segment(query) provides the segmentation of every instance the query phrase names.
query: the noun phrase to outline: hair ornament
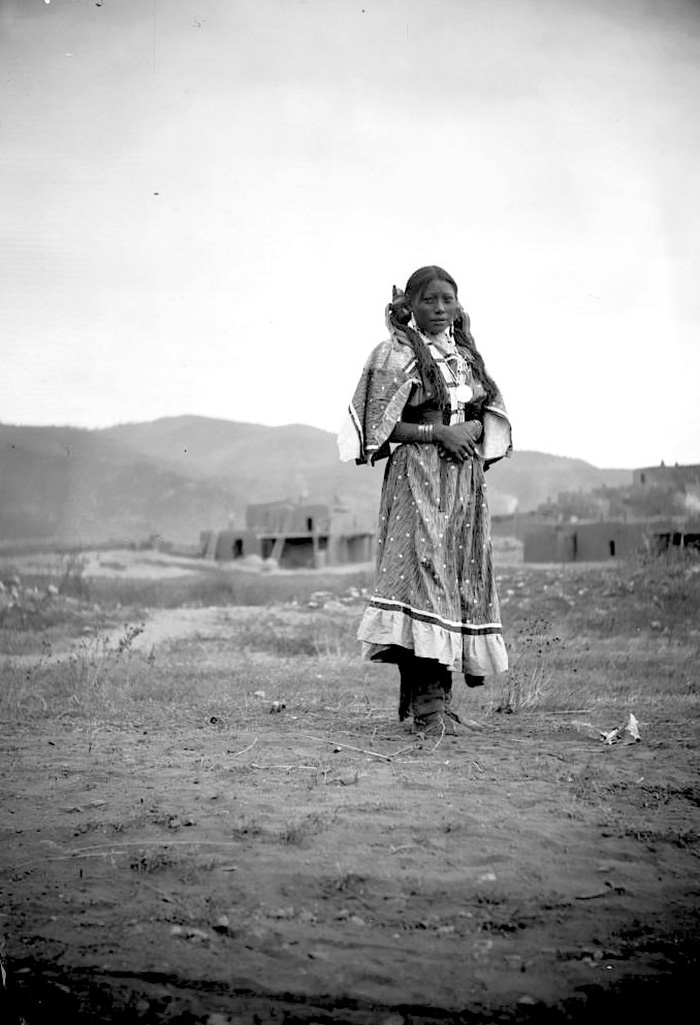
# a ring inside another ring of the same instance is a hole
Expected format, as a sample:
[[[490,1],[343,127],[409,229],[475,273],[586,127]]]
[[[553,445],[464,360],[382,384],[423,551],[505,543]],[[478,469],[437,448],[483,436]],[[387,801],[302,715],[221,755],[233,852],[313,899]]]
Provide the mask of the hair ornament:
[[[392,288],[392,299],[387,305],[385,312],[385,318],[388,329],[392,331],[398,328],[400,330],[405,328],[410,324],[412,313],[410,301],[407,295],[395,285]]]

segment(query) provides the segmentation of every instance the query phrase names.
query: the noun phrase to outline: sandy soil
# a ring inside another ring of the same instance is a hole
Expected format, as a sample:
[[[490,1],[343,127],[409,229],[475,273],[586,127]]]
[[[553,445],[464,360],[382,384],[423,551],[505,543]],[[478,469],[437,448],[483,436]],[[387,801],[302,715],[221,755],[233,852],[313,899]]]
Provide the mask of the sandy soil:
[[[245,716],[234,720],[194,711],[175,716],[145,706],[139,721],[94,724],[75,717],[3,726],[2,927],[7,941],[11,1011],[32,1025],[49,1020],[236,1023],[303,1022],[390,1024],[632,1019],[643,1011],[671,1015],[689,993],[697,965],[698,821],[697,735],[694,724],[657,721],[640,743],[605,745],[593,725],[577,714],[485,717],[486,696],[476,693],[462,703],[476,724],[461,737],[419,743],[396,724],[392,709],[353,706],[340,718],[308,714],[293,704],[273,715],[269,699],[252,696]],[[136,642],[148,649],[187,635],[215,637],[224,631],[232,610],[184,609],[155,613]]]

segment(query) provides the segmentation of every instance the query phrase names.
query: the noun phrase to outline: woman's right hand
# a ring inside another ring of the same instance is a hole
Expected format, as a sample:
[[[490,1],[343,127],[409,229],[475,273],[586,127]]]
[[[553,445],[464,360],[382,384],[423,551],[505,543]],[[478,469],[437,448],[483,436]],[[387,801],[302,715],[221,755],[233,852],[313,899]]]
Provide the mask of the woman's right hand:
[[[475,456],[475,446],[481,435],[482,427],[479,421],[469,421],[465,423],[450,425],[434,425],[434,437],[438,444],[440,455],[444,457],[461,463],[466,459]]]

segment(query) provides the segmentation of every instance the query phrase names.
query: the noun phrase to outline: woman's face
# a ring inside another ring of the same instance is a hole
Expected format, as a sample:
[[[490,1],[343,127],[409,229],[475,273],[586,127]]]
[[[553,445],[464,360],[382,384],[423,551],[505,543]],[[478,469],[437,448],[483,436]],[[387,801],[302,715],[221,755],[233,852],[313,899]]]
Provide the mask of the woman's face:
[[[430,335],[437,335],[451,327],[459,311],[459,306],[457,296],[452,286],[447,282],[435,279],[426,286],[417,299],[412,301],[412,311],[419,330]]]

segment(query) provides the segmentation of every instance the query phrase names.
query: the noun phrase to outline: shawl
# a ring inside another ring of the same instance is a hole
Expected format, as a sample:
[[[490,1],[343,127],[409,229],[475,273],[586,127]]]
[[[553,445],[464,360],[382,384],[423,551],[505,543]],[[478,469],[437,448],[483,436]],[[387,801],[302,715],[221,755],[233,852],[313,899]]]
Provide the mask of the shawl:
[[[372,464],[390,455],[389,437],[398,422],[413,390],[423,384],[413,349],[406,335],[399,329],[394,328],[389,339],[375,347],[366,362],[350,403],[346,419],[337,438],[341,462],[354,460],[358,464]],[[501,394],[497,392],[482,408],[483,433],[476,449],[486,468],[492,463],[512,453],[511,426]]]

